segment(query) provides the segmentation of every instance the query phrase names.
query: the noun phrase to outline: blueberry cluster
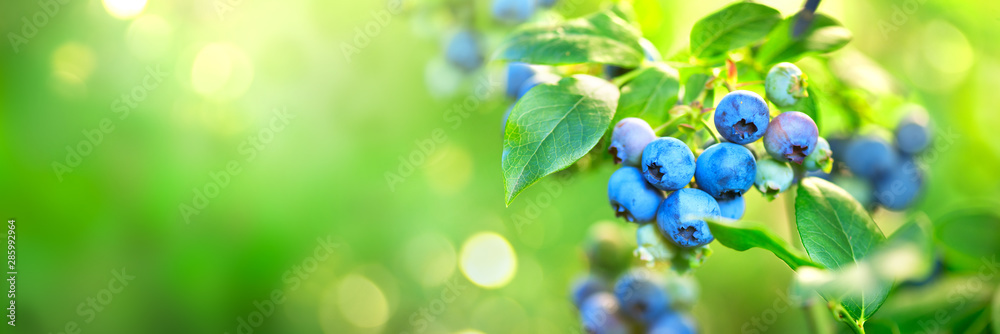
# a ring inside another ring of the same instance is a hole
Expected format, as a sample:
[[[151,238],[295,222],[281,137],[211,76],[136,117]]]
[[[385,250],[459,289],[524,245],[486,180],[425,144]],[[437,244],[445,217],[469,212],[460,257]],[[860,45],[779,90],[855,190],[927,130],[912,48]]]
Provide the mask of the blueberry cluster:
[[[570,293],[572,301],[580,313],[582,326],[586,332],[602,334],[651,333],[696,333],[694,319],[687,314],[697,298],[698,284],[689,277],[661,273],[645,268],[626,269],[630,259],[626,258],[620,262],[608,262],[609,258],[622,260],[623,247],[627,242],[615,225],[596,224],[587,243],[587,256],[591,264],[591,273],[576,280],[572,285]]]
[[[831,180],[849,192],[860,202],[870,209],[880,206],[893,211],[903,210],[913,205],[919,198],[925,188],[926,172],[920,163],[920,154],[924,152],[931,146],[933,134],[928,113],[923,108],[916,106],[908,106],[905,115],[897,125],[890,141],[875,133],[852,136],[854,137],[832,139],[834,145],[838,147],[837,161],[843,161],[832,172],[817,175]]]
[[[741,219],[745,210],[745,202],[742,196],[754,185],[770,200],[787,189],[796,181],[795,169],[816,171],[830,168],[832,152],[826,140],[819,137],[816,123],[805,113],[793,111],[781,113],[772,119],[767,101],[755,92],[735,89],[720,100],[714,114],[714,126],[724,141],[712,144],[696,155],[690,144],[673,137],[658,137],[650,125],[638,118],[624,118],[614,126],[608,151],[615,162],[623,165],[609,177],[608,197],[616,216],[631,222],[651,225],[676,248],[687,249],[707,245],[714,239],[705,220],[710,217]],[[793,64],[783,62],[770,71],[765,86],[768,96],[784,105],[793,105],[804,96],[805,79],[801,71]],[[639,228],[640,254],[654,261],[670,260],[675,251],[657,244],[656,237],[648,235],[651,228]],[[755,154],[751,147],[761,141],[765,154]]]

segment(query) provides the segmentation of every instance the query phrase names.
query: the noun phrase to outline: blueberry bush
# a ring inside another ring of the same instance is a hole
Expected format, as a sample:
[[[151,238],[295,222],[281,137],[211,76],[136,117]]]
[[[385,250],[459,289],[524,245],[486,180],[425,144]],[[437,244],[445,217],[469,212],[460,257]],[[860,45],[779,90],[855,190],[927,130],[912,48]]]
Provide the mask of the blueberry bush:
[[[596,333],[696,333],[697,325],[685,309],[694,303],[690,273],[710,258],[712,243],[739,251],[757,247],[768,251],[797,272],[794,289],[804,296],[821,295],[832,318],[844,323],[843,328],[860,334],[897,285],[927,278],[933,258],[927,225],[917,218],[887,237],[872,217],[876,210],[904,211],[921,198],[926,171],[918,161],[930,144],[933,132],[926,111],[916,105],[898,105],[907,110],[894,126],[873,121],[857,96],[849,95],[852,83],[836,80],[823,55],[848,45],[853,35],[834,18],[817,12],[818,1],[808,1],[800,12],[783,18],[777,9],[753,2],[735,2],[703,18],[693,25],[688,46],[666,58],[643,36],[630,2],[622,1],[584,17],[524,24],[506,36],[494,54],[494,61],[507,64],[507,93],[515,102],[505,114],[501,164],[507,205],[527,188],[553,173],[581,173],[606,165],[619,165],[606,186],[612,214],[636,226],[635,248],[623,253],[620,242],[587,241],[591,272],[574,284],[571,294],[586,331]],[[741,220],[747,205],[743,197],[755,187],[767,200],[793,196],[789,214],[799,238],[797,244],[784,240],[760,222]],[[497,1],[493,12],[508,21],[525,21],[516,1]],[[814,60],[806,72],[795,64],[806,58]],[[812,73],[824,81],[822,86],[812,84]],[[630,255],[643,265],[632,265]]]

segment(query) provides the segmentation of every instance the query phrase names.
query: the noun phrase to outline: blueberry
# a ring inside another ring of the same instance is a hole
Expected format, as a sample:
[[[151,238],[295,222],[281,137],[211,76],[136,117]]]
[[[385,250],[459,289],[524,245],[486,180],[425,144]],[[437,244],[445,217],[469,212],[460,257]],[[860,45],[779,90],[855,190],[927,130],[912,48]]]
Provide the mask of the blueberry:
[[[895,132],[896,144],[900,151],[912,155],[917,154],[923,151],[930,145],[932,138],[932,133],[930,125],[930,119],[926,112],[921,107],[913,107],[914,110],[907,114],[900,122],[897,127]]]
[[[739,196],[732,199],[724,200],[717,200],[719,207],[720,207],[721,217],[736,220],[738,220],[742,218],[745,212],[745,201],[743,196]]]
[[[771,68],[766,77],[765,86],[766,95],[771,102],[780,107],[790,107],[797,103],[799,99],[807,96],[805,76],[799,68],[791,63],[784,62],[776,65]]]
[[[844,156],[844,161],[847,166],[854,174],[864,178],[873,179],[897,165],[899,159],[894,149],[885,141],[878,137],[872,136],[855,138],[847,147]]]
[[[722,137],[730,142],[743,145],[753,142],[764,136],[769,124],[770,117],[768,105],[764,99],[754,92],[742,90],[738,90],[729,93],[721,99],[715,111],[714,118],[715,127]]]
[[[518,62],[512,62],[508,64],[507,69],[506,94],[511,98],[516,98],[519,96],[521,86],[530,78],[536,74],[536,70],[529,64]]]
[[[541,84],[553,84],[558,82],[562,78],[556,74],[545,72],[538,72],[522,83],[516,97],[518,99],[522,98],[525,94],[533,88]]]
[[[535,11],[535,0],[494,0],[492,8],[493,16],[499,20],[508,23],[521,23],[527,21]]]
[[[642,170],[646,180],[654,186],[662,190],[671,191],[683,188],[689,184],[695,173],[695,158],[689,147],[681,141],[672,137],[661,137],[650,142],[642,152]]]
[[[753,185],[756,172],[756,162],[751,152],[745,147],[730,143],[721,143],[710,146],[697,158],[695,178],[699,188],[718,199],[730,199],[741,196]]]
[[[633,269],[623,275],[615,284],[614,293],[620,303],[621,311],[625,316],[642,324],[650,324],[664,312],[668,312],[671,302],[665,288],[666,283],[661,277],[650,271],[643,269]]]
[[[584,330],[588,333],[599,334],[625,334],[629,333],[629,329],[624,320],[619,317],[619,305],[617,300],[614,295],[606,292],[601,292],[593,295],[586,299],[580,308],[581,319]]]
[[[607,281],[600,277],[595,275],[586,275],[575,280],[571,288],[571,295],[573,303],[578,309],[581,308],[583,303],[592,295],[602,292],[607,292],[609,291],[608,287],[609,285]]]
[[[693,334],[698,332],[693,321],[688,317],[676,312],[667,312],[657,319],[647,332],[649,334]]]
[[[478,69],[484,63],[484,58],[478,37],[473,31],[467,30],[461,30],[453,36],[446,48],[446,58],[449,62],[465,72],[472,72]]]
[[[874,184],[874,198],[880,204],[887,209],[895,211],[901,211],[911,206],[918,198],[921,194],[924,186],[925,179],[923,170],[911,159],[904,159],[878,177]]]
[[[665,263],[669,261],[674,257],[674,253],[665,238],[659,232],[656,224],[651,223],[640,226],[636,231],[636,241],[637,247],[634,253],[637,257],[648,265],[654,265],[658,263]]]
[[[642,162],[642,155],[645,147],[656,138],[655,132],[648,123],[641,119],[632,117],[623,119],[614,126],[608,151],[612,156],[616,164],[621,163],[628,166],[640,166]]]
[[[785,191],[793,184],[795,176],[792,167],[787,163],[778,161],[771,159],[763,159],[757,162],[757,170],[755,180],[755,184],[758,190],[762,193],[769,199],[773,200],[778,194]]]
[[[655,219],[658,206],[663,198],[662,192],[646,182],[639,169],[631,166],[623,166],[613,173],[608,183],[608,194],[610,202],[615,211],[616,217],[622,217],[631,222],[648,222]]]
[[[620,225],[612,222],[601,222],[591,226],[583,247],[591,271],[595,273],[599,273],[606,277],[613,277],[629,265],[633,257],[632,252],[634,248],[629,241],[630,235],[622,229]]]
[[[816,143],[815,148],[811,154],[807,155],[802,164],[808,171],[812,171],[823,170],[828,171],[832,164],[832,156],[833,152],[831,149],[829,144],[826,139],[819,137]]]
[[[683,247],[694,247],[707,244],[714,240],[706,222],[701,218],[708,217],[718,217],[722,215],[716,200],[703,191],[691,188],[684,188],[674,192],[665,199],[658,209],[656,217],[661,234],[667,236],[677,245]]]
[[[814,151],[818,137],[818,129],[814,121],[806,114],[799,112],[784,112],[773,119],[769,125],[763,141],[766,151],[774,158],[780,161],[792,162],[801,164],[807,156]]]

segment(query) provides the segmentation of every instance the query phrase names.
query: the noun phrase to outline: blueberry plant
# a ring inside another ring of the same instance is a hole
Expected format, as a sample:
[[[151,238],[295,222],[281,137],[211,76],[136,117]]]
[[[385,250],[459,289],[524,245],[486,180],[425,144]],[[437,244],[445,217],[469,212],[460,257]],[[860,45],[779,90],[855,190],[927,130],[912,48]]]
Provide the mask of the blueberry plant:
[[[894,135],[886,135],[890,126],[872,121],[856,95],[848,95],[850,83],[831,79],[825,54],[843,48],[853,35],[832,17],[816,12],[818,1],[808,1],[801,12],[784,18],[774,8],[751,2],[736,2],[697,21],[692,28],[688,48],[666,59],[653,44],[642,36],[630,2],[622,1],[582,18],[524,25],[504,38],[493,58],[507,63],[507,94],[516,101],[504,117],[504,136],[501,161],[507,205],[525,189],[550,174],[579,172],[602,165],[619,165],[608,181],[607,194],[614,216],[637,225],[634,255],[646,263],[646,268],[625,269],[611,264],[622,256],[588,250],[594,273],[575,284],[572,293],[586,331],[597,333],[695,333],[695,324],[673,300],[667,277],[685,276],[708,258],[712,242],[737,250],[764,248],[799,273],[795,289],[822,296],[834,317],[855,333],[865,333],[865,324],[885,301],[896,282],[920,275],[886,269],[885,261],[897,261],[900,249],[914,250],[918,257],[930,257],[925,227],[914,220],[887,238],[872,217],[872,209],[906,210],[920,197],[925,171],[915,162],[932,140],[927,114],[915,106],[895,127]],[[761,223],[742,220],[746,206],[744,196],[754,187],[769,201],[781,196],[794,196],[792,216],[804,252],[782,239]],[[499,18],[523,21],[523,4],[518,1],[497,1],[494,10]],[[813,58],[827,79],[822,91],[795,62]],[[847,120],[824,127],[823,119]]]

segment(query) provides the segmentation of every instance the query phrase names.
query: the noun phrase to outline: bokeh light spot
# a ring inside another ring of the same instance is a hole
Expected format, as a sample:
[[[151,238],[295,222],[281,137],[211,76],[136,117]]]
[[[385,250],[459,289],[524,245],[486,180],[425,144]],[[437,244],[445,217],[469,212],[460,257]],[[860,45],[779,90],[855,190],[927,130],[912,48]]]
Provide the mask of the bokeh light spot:
[[[925,31],[925,39],[922,45],[924,57],[933,68],[945,74],[964,74],[973,66],[974,52],[970,43],[963,33],[956,27],[945,21],[939,20],[935,20],[928,24]]]
[[[171,25],[165,20],[159,16],[155,15],[143,15],[131,23],[126,34],[126,42],[129,49],[133,55],[142,60],[151,61],[156,60],[162,56],[169,48],[173,31]]]
[[[122,19],[128,19],[137,16],[143,11],[147,4],[147,0],[103,0],[104,6],[108,13],[117,18]]]
[[[91,48],[85,45],[75,42],[69,42],[62,45],[53,52],[52,59],[52,67],[53,73],[63,73],[68,74],[80,80],[86,81],[96,66],[96,58]]]
[[[429,157],[424,169],[428,181],[428,185],[434,190],[442,194],[453,194],[463,189],[469,182],[471,178],[473,170],[473,158],[467,151],[456,145],[447,144],[435,152]]]
[[[505,238],[493,232],[482,232],[471,237],[463,244],[460,259],[461,270],[466,277],[476,285],[486,288],[497,288],[505,286],[515,276],[517,264],[516,256],[511,246]]]
[[[370,328],[383,325],[387,321],[389,314],[388,304],[384,295],[377,285],[365,277],[351,273],[340,281],[337,290],[337,300],[338,306],[345,319],[354,326],[362,328]]]
[[[195,92],[202,96],[218,100],[229,100],[241,96],[245,93],[253,79],[253,72],[252,65],[248,57],[240,49],[228,44],[208,44],[198,52],[192,65],[191,78],[191,83]]]
[[[442,284],[453,275],[457,260],[457,254],[451,242],[442,235],[433,233],[419,235],[408,241],[403,250],[403,258],[411,275],[424,286],[436,286]]]

